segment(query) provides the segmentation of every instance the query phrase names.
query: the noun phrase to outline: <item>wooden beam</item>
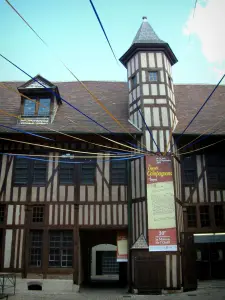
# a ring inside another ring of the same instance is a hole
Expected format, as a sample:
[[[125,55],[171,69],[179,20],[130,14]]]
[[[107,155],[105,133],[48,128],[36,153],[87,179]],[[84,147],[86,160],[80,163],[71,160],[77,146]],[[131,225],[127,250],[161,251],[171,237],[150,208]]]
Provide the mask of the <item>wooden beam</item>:
[[[79,240],[79,205],[75,205],[74,208],[74,228],[73,232],[74,244],[74,248],[73,265],[74,269],[73,276],[73,283],[78,285],[79,283],[79,255],[80,257]]]

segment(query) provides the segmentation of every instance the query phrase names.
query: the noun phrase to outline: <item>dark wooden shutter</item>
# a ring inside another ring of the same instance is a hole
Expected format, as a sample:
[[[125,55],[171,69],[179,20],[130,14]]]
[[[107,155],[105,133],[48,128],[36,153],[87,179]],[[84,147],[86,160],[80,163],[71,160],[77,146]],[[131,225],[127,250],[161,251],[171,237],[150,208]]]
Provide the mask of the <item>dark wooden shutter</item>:
[[[126,185],[127,183],[128,178],[127,171],[127,161],[125,160],[111,160],[111,184],[116,185]]]
[[[17,157],[15,160],[14,181],[14,184],[25,185],[29,184],[28,183],[29,173],[29,163],[28,159],[22,158]]]

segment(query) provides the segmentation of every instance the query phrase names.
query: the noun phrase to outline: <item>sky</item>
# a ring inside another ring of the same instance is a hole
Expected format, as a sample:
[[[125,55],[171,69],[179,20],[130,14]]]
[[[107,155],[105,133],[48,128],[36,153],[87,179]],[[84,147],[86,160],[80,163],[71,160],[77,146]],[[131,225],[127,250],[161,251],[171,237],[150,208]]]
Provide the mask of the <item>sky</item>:
[[[0,0],[0,52],[32,76],[39,74],[51,81],[74,81],[72,75],[63,67],[58,58],[62,59],[81,81],[86,81],[126,81],[126,69],[115,61],[88,0],[10,0],[10,2],[48,44],[48,48],[43,44],[16,14],[5,1]],[[142,17],[147,16],[149,22],[159,37],[169,43],[179,62],[173,66],[173,79],[175,84],[189,83],[216,84],[225,72],[225,20],[224,16],[225,6],[225,0],[198,0],[194,16],[193,13],[195,0],[112,0],[92,0],[98,12],[117,57],[120,58],[130,46],[142,22]],[[0,56],[0,81],[26,81],[30,78],[6,62]]]

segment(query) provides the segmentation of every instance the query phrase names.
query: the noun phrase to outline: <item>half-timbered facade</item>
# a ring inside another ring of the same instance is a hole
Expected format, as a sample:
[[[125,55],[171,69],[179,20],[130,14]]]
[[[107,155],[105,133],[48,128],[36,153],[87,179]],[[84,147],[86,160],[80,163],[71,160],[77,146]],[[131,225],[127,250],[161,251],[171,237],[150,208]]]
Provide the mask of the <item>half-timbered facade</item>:
[[[127,69],[128,83],[108,82],[85,82],[86,86],[99,98],[106,107],[121,123],[122,128],[98,106],[78,82],[65,82],[51,83],[39,75],[27,82],[9,82],[10,89],[0,89],[0,264],[0,272],[14,272],[23,278],[19,283],[25,288],[33,280],[43,283],[43,289],[47,289],[55,279],[68,280],[77,286],[90,281],[92,275],[102,275],[110,271],[123,285],[128,283],[130,288],[159,291],[163,289],[193,289],[197,287],[196,279],[225,278],[225,221],[225,162],[223,152],[225,127],[218,131],[206,139],[206,130],[214,125],[213,117],[224,113],[225,86],[219,87],[214,97],[214,105],[208,104],[206,117],[201,116],[176,143],[178,137],[212,90],[212,86],[202,85],[174,85],[172,77],[172,66],[178,61],[169,45],[158,37],[145,18],[131,46],[120,60]],[[114,160],[106,156],[107,153],[125,155],[131,145],[159,155],[165,154],[172,149],[172,166],[177,242],[177,251],[148,252],[148,204],[145,157],[130,157],[126,160]],[[115,250],[118,232],[123,232],[128,238],[128,263],[115,263],[116,257]],[[189,146],[185,145],[201,134],[201,142]],[[85,115],[91,116],[100,126],[86,119]],[[107,244],[107,254],[101,249],[100,244]],[[65,286],[59,284],[58,288],[63,290]],[[215,146],[207,148],[213,142]]]

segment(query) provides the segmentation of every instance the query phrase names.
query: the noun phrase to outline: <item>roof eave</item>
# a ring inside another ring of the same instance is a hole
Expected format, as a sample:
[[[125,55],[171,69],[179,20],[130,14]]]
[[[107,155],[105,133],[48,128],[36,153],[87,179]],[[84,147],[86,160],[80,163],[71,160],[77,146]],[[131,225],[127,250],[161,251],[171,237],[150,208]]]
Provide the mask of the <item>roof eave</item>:
[[[127,62],[130,60],[133,55],[140,51],[144,51],[148,50],[152,52],[153,51],[163,51],[167,56],[172,66],[173,65],[178,61],[175,55],[170,47],[168,43],[135,43],[131,45],[131,46],[120,59],[119,59],[122,64],[126,67]]]

